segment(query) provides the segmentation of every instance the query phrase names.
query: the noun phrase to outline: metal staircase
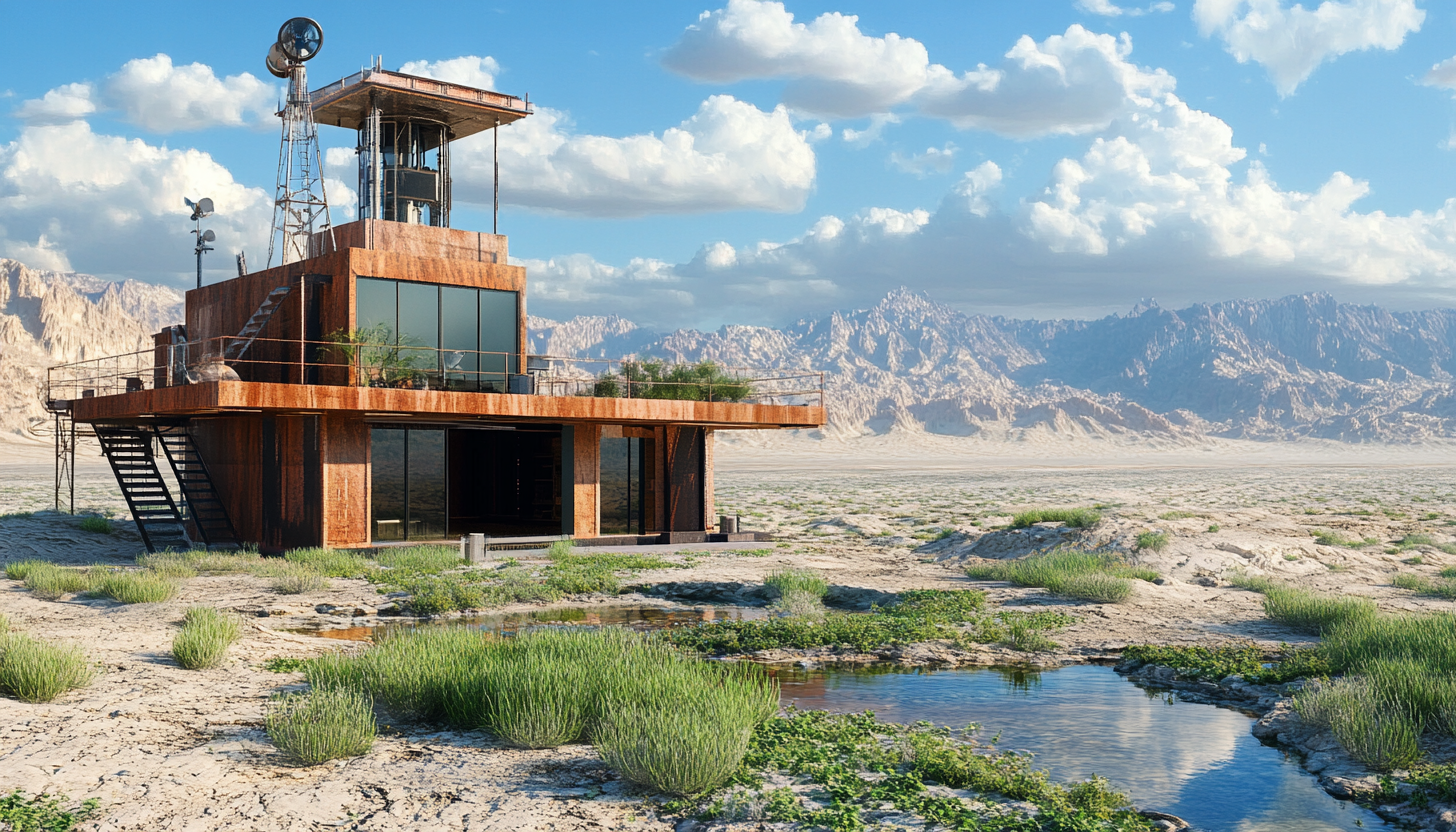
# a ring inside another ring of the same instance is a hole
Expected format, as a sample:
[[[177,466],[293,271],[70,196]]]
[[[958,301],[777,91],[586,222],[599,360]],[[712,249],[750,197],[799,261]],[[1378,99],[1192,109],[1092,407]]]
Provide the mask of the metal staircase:
[[[236,360],[243,356],[291,291],[292,287],[287,285],[277,287],[271,291],[246,323],[237,336],[228,343],[223,354],[224,360]]]
[[[193,524],[208,549],[240,549],[235,530],[204,462],[187,428],[183,427],[156,427],[156,434],[178,483]]]
[[[96,434],[121,489],[143,541],[150,553],[170,548],[183,550],[192,548],[181,515],[166,486],[157,467],[152,449],[153,433],[142,429],[97,426]]]

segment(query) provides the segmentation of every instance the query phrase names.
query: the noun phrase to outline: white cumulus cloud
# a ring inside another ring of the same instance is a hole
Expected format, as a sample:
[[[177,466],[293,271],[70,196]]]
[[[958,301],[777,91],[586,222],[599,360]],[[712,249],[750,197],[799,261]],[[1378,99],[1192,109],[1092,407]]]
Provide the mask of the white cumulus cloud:
[[[566,113],[546,108],[500,130],[501,200],[512,205],[593,216],[636,216],[659,213],[684,213],[750,209],[785,212],[801,209],[815,182],[816,160],[808,135],[795,129],[784,106],[767,113],[725,94],[707,98],[693,116],[658,135],[652,133],[619,138],[575,133]],[[487,205],[491,202],[492,138],[487,132],[452,144],[452,169],[457,200]]]
[[[433,62],[421,60],[407,62],[400,67],[400,72],[464,85],[481,89],[494,90],[496,77],[500,72],[500,66],[493,57],[462,56]]]
[[[1103,128],[1133,103],[1173,90],[1175,80],[1163,70],[1145,70],[1126,60],[1132,49],[1130,38],[1093,33],[1074,23],[1064,34],[1051,36],[1039,43],[1024,35],[1006,54],[1004,63],[995,69],[982,65],[957,77],[939,76],[916,98],[920,109],[926,114],[945,118],[960,127],[983,129],[1017,137],[1084,133]]]
[[[255,124],[275,112],[277,89],[248,73],[218,78],[212,68],[199,62],[176,67],[169,55],[159,54],[150,58],[132,59],[99,84],[71,83],[48,91],[42,98],[25,101],[15,112],[16,117],[35,125],[64,123],[87,117],[101,110],[116,111],[131,124],[158,133]]]
[[[1431,68],[1421,80],[1426,85],[1456,90],[1456,57],[1452,57],[1438,63]]]
[[[0,146],[0,253],[33,265],[78,269],[96,274],[155,280],[168,275],[187,275],[193,268],[189,215],[182,198],[211,197],[218,211],[206,222],[218,235],[217,251],[206,258],[204,268],[234,270],[228,253],[246,249],[255,265],[266,259],[267,233],[271,218],[271,199],[263,190],[238,184],[229,171],[203,151],[162,148],[139,140],[94,133],[84,120],[61,125],[25,127],[14,141]]]
[[[1146,8],[1120,6],[1108,0],[1076,0],[1075,7],[1087,13],[1110,17],[1127,16],[1139,16],[1154,12],[1168,12],[1174,10],[1174,4],[1165,0],[1153,3]]]
[[[1193,17],[1204,36],[1218,35],[1239,63],[1253,61],[1265,67],[1281,96],[1289,96],[1325,61],[1355,51],[1374,49],[1394,50],[1401,45],[1406,35],[1419,30],[1427,13],[1416,7],[1415,0],[1326,0],[1311,10],[1300,4],[1286,5],[1285,0],[1194,0]]]
[[[932,174],[945,174],[951,172],[958,149],[954,144],[948,142],[942,148],[930,147],[923,152],[906,156],[897,151],[890,154],[889,161],[891,166],[901,171],[922,177]]]
[[[929,75],[944,68],[932,68],[923,43],[891,33],[882,37],[865,36],[858,28],[856,16],[827,12],[809,23],[797,23],[781,2],[758,0],[730,0],[726,7],[702,15],[663,56],[663,64],[669,69],[696,80],[722,83],[765,78],[792,78],[784,94],[784,102],[798,110],[827,116],[852,117],[881,112],[905,101],[926,84]]]

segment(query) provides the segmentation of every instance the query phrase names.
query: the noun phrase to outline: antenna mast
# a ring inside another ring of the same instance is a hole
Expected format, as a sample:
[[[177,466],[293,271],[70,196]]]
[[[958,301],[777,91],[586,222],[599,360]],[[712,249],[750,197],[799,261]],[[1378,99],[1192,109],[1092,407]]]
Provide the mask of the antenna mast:
[[[311,239],[316,232],[328,231],[328,250],[335,249],[322,173],[321,157],[304,64],[318,53],[323,37],[321,27],[311,19],[299,17],[288,20],[281,28],[277,40],[268,52],[267,67],[274,76],[289,79],[288,99],[281,114],[283,120],[273,222],[267,266],[272,267],[276,246],[281,242],[280,264],[303,260],[324,252],[311,250]]]

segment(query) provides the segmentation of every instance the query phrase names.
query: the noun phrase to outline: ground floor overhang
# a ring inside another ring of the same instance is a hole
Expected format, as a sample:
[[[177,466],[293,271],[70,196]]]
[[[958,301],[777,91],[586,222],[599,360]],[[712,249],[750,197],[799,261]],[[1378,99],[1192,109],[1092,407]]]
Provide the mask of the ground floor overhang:
[[[470,392],[361,387],[218,381],[73,400],[71,416],[78,422],[133,422],[167,418],[236,413],[315,414],[362,415],[368,418],[428,418],[448,420],[490,420],[633,425],[675,424],[727,429],[819,428],[827,422],[822,406]]]

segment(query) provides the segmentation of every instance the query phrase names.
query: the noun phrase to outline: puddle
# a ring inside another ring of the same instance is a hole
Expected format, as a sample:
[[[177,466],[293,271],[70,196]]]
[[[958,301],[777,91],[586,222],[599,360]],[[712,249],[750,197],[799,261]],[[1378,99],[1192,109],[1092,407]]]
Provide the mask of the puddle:
[[[716,621],[762,619],[768,616],[766,609],[747,607],[716,607],[676,608],[621,606],[605,606],[588,608],[554,608],[528,612],[447,619],[442,621],[403,621],[379,626],[342,628],[322,630],[302,629],[293,631],[318,637],[358,641],[371,640],[387,630],[425,626],[469,626],[500,634],[513,633],[538,627],[591,626],[619,626],[641,631],[649,631]]]
[[[1008,669],[918,670],[891,668],[828,670],[778,669],[784,700],[801,708],[851,712],[874,711],[881,720],[906,723],[922,720],[957,728],[980,722],[983,742],[1000,733],[999,748],[1033,753],[1037,765],[1064,781],[1103,775],[1141,807],[1176,814],[1203,832],[1323,832],[1397,828],[1357,805],[1331,797],[1320,788],[1315,778],[1277,749],[1262,745],[1251,733],[1252,719],[1244,714],[1212,706],[1178,701],[1172,694],[1153,694],[1129,683],[1108,667],[1074,666],[1040,673]]]

